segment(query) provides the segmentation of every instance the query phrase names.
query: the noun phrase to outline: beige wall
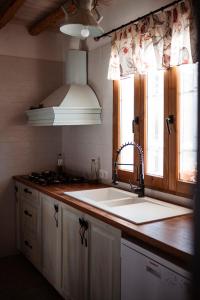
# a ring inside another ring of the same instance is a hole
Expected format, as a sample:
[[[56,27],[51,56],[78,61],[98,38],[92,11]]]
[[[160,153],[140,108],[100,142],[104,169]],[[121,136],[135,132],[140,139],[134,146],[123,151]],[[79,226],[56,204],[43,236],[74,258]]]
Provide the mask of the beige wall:
[[[110,44],[108,44],[89,52],[88,57],[88,81],[90,85],[96,93],[102,107],[102,125],[80,126],[63,127],[63,140],[62,144],[65,157],[65,163],[67,168],[87,176],[90,172],[90,164],[92,158],[100,159],[101,168],[108,172],[108,181],[111,181],[112,176],[111,172],[112,168],[112,112],[113,106],[112,85],[112,81],[107,80],[107,73],[110,54]]]
[[[103,109],[102,117],[103,125],[89,126],[72,126],[60,128],[33,128],[26,125],[24,111],[31,105],[36,104],[62,83],[62,62],[64,58],[64,52],[68,47],[77,48],[77,42],[70,41],[60,34],[46,32],[36,37],[30,36],[25,27],[15,24],[9,24],[0,31],[0,256],[8,255],[15,252],[15,207],[12,180],[12,175],[25,173],[35,170],[54,168],[57,154],[62,147],[65,157],[66,168],[85,174],[90,173],[90,158],[100,158],[101,168],[108,171],[108,180],[111,180],[112,160],[112,82],[107,80],[107,71],[110,51],[110,38],[103,39],[99,42],[95,42],[90,38],[89,48],[98,48],[89,52],[89,82],[97,94]],[[146,13],[150,10],[161,6],[161,0],[148,1],[142,0],[141,2],[128,0],[124,1],[112,0],[113,7],[109,10],[105,7],[102,11],[104,18],[102,25],[106,31]],[[162,5],[170,2],[170,0],[163,0]],[[108,45],[100,47],[103,43],[109,43]]]
[[[68,46],[68,39],[64,35],[46,31],[37,36],[31,36],[28,32],[26,27],[18,24],[8,23],[0,32],[0,55],[5,55],[18,57],[39,59],[55,61],[62,61],[64,57],[63,53]]]
[[[22,44],[17,44],[17,40],[14,32],[7,31],[7,36],[5,31],[0,33],[0,137],[0,257],[15,253],[15,205],[12,176],[18,174],[24,174],[36,170],[50,169],[55,167],[56,163],[57,155],[61,150],[61,128],[45,127],[29,127],[26,123],[25,111],[31,105],[37,104],[52,91],[61,85],[62,81],[62,71],[63,65],[61,61],[61,48],[57,49],[56,55],[52,52],[51,45],[55,49],[53,37],[51,34],[42,42],[41,38],[32,40],[26,32],[18,41]],[[50,50],[44,58],[44,51],[32,52],[31,47]],[[24,29],[17,28],[19,33],[19,31]]]
[[[88,41],[89,52],[88,65],[88,81],[94,89],[97,95],[103,109],[102,114],[102,125],[91,126],[63,127],[63,151],[65,154],[66,167],[81,173],[84,175],[90,173],[90,160],[93,158],[100,158],[101,164],[101,168],[108,172],[107,182],[111,182],[112,176],[112,122],[113,100],[113,90],[112,81],[107,80],[107,76],[111,44],[111,37],[106,37],[97,42],[90,38]],[[148,0],[150,1],[142,0],[138,1],[134,0],[126,0],[122,1],[118,0],[112,0],[109,8],[103,6],[99,8],[100,11],[104,17],[101,26],[107,31],[126,23],[127,22],[134,19],[171,2],[170,0]]]

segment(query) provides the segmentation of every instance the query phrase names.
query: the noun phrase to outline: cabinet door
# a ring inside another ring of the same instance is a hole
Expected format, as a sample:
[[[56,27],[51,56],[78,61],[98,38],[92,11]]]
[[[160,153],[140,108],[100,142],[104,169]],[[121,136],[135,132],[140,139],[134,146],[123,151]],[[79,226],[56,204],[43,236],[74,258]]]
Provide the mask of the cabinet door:
[[[89,280],[90,300],[116,300],[120,299],[120,240],[121,236],[120,231],[107,224],[104,223],[91,217],[87,216],[87,221],[88,219],[90,224],[89,233],[89,247],[90,251],[89,260],[90,258],[89,264],[90,268],[89,273],[90,278]]]
[[[40,250],[39,245],[37,239],[33,238],[33,236],[28,234],[30,233],[28,231],[24,231],[23,234],[23,238],[21,248],[23,253],[32,263],[32,264],[40,270]]]
[[[88,300],[88,248],[81,243],[79,218],[84,217],[80,212],[67,206],[63,206],[62,213],[63,223],[62,240],[63,246],[62,251],[63,281],[62,286],[63,292],[66,298],[70,300]]]
[[[36,239],[37,237],[38,229],[39,217],[38,219],[39,214],[38,212],[38,208],[32,205],[33,204],[33,200],[31,203],[29,199],[23,199],[22,204],[22,211],[21,209],[22,214],[21,219],[22,217],[22,224],[23,230],[27,231]]]
[[[29,197],[26,198],[22,192],[22,188],[23,189],[27,188],[23,185],[24,186],[20,186],[20,191],[18,199],[19,199],[19,207],[20,211],[19,215],[20,219],[19,225],[20,231],[19,229],[20,241],[20,249],[25,256],[29,259],[34,266],[40,270],[41,268],[41,225],[40,221],[41,215],[41,208],[39,199],[38,194],[32,189],[35,198],[30,199]]]
[[[42,270],[43,274],[50,283],[58,290],[60,290],[61,276],[60,277],[61,271],[61,264],[60,260],[61,256],[61,224],[60,209],[59,205],[57,201],[45,195],[41,195],[42,209]]]
[[[20,183],[16,182],[15,183],[14,187],[15,191],[15,195],[16,207],[16,235],[17,249],[20,250],[21,250],[21,220],[20,216],[21,208],[21,199],[20,195],[21,187]]]

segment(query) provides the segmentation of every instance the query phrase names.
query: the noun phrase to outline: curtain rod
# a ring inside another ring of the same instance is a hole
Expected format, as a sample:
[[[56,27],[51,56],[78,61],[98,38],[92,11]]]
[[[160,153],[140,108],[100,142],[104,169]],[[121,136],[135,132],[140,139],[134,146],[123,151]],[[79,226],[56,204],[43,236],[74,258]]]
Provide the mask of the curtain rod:
[[[133,24],[131,23],[135,23],[151,15],[170,7],[180,2],[185,1],[183,0],[177,0],[173,2],[153,11],[150,11],[152,12],[146,14],[141,17],[138,17],[137,19],[130,21],[127,23],[122,25],[107,32],[98,37],[93,38],[95,39],[93,40],[98,41],[102,38],[105,37],[114,32],[118,31],[118,30],[123,28],[127,26]]]

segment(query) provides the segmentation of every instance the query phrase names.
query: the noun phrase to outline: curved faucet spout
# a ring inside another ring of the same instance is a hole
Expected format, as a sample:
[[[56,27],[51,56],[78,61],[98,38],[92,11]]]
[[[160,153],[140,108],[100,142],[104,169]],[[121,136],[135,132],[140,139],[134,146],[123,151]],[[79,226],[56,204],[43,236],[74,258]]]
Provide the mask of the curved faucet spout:
[[[138,187],[134,189],[134,193],[135,191],[138,195],[138,197],[144,197],[144,156],[142,146],[134,142],[129,142],[124,144],[116,151],[116,158],[114,162],[113,171],[113,177],[112,175],[113,180],[113,184],[117,184],[118,179],[117,170],[119,165],[131,165],[133,166],[135,164],[128,164],[118,163],[118,159],[121,152],[125,147],[130,146],[136,147],[139,157],[139,177],[138,179],[139,183]]]

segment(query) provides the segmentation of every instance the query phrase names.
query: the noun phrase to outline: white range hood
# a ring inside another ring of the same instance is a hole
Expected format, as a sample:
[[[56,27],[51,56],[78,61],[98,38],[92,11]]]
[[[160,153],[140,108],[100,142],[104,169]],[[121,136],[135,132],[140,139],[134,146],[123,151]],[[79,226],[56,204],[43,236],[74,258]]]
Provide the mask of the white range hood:
[[[66,55],[66,63],[65,67],[66,71],[66,84],[56,90],[40,103],[41,108],[31,109],[26,111],[28,118],[28,123],[34,126],[79,125],[88,125],[101,124],[101,117],[100,119],[101,109],[98,100],[94,92],[88,84],[87,86],[87,62],[86,51],[74,50],[69,50]]]

